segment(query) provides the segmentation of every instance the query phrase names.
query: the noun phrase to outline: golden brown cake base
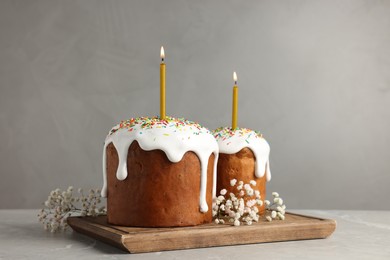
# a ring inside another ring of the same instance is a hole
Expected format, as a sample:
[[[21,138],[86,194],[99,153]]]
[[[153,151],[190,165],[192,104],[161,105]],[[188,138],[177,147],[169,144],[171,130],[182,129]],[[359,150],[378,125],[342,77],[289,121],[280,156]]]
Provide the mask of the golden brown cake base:
[[[252,151],[248,148],[244,148],[237,153],[233,154],[228,154],[220,153],[219,155],[217,167],[217,197],[222,189],[226,189],[228,194],[232,193],[237,194],[236,186],[232,187],[230,184],[230,180],[235,179],[238,181],[242,181],[245,183],[249,183],[251,179],[256,181],[256,187],[253,188],[260,191],[261,199],[265,201],[266,189],[266,175],[258,179],[255,175],[255,157]],[[263,215],[265,211],[265,205],[259,207],[259,214]]]
[[[200,162],[196,154],[192,152],[186,152],[181,161],[176,163],[170,162],[165,153],[160,150],[145,151],[140,148],[139,143],[135,141],[129,146],[127,161],[127,167],[128,175],[126,179],[121,181],[116,178],[116,172],[118,165],[118,155],[113,143],[109,144],[106,149],[107,175],[107,217],[110,224],[125,226],[150,227],[192,226],[212,222],[212,198],[213,176],[214,154],[209,157],[207,175],[207,192],[206,199],[209,209],[207,213],[202,213],[199,206],[201,170]]]

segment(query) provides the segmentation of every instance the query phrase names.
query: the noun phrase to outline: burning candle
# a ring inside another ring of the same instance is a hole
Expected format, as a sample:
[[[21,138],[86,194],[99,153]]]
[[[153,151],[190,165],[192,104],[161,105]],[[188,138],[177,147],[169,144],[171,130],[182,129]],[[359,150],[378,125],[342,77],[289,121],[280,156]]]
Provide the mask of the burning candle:
[[[165,91],[166,88],[165,83],[165,73],[166,73],[164,60],[165,58],[165,54],[163,46],[161,46],[160,57],[161,57],[160,72],[160,119],[165,119],[166,115],[166,106],[165,102],[166,98]]]
[[[233,97],[232,114],[232,129],[238,128],[237,127],[238,107],[238,91],[237,80],[237,76],[236,72],[233,72],[233,78],[234,82],[233,91]]]

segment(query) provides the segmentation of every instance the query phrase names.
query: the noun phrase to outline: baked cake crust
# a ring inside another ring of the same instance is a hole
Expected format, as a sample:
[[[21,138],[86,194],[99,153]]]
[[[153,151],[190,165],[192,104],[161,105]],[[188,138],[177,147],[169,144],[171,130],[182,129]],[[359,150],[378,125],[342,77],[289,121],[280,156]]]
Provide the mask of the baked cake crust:
[[[261,199],[265,201],[266,189],[266,174],[259,178],[255,176],[255,166],[256,160],[254,155],[251,149],[245,147],[236,153],[232,154],[219,153],[219,156],[217,166],[217,193],[219,193],[222,189],[226,189],[228,195],[231,192],[235,194],[237,193],[237,188],[230,185],[230,180],[235,179],[238,181],[243,181],[244,183],[248,183],[252,180],[256,180],[256,185],[252,188],[260,191]],[[259,214],[262,215],[265,213],[265,206],[264,204],[261,206],[257,206],[259,210]]]
[[[200,190],[201,168],[200,160],[194,152],[188,151],[179,162],[172,163],[164,152],[159,150],[144,151],[139,145],[137,141],[133,141],[128,150],[127,161],[127,168],[128,176],[123,180],[119,180],[116,176],[119,161],[117,150],[111,142],[106,148],[107,194],[107,208],[108,222],[115,225],[149,227],[191,226],[212,222],[212,211],[210,210],[204,213],[200,212],[199,196]],[[215,156],[211,153],[207,166],[207,176],[206,199],[208,207],[212,209],[213,179],[213,168]]]

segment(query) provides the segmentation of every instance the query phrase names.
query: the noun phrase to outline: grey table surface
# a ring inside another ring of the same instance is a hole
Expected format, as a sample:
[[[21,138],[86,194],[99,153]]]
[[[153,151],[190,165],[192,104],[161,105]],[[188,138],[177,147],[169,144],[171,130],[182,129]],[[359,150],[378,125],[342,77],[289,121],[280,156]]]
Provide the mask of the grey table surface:
[[[312,259],[390,259],[390,211],[365,211],[319,210],[294,210],[290,212],[333,219],[337,220],[337,227],[332,236],[326,239],[257,244],[237,246],[220,247],[136,254],[130,254],[70,230],[64,233],[53,234],[44,230],[36,217],[38,210],[0,210],[0,259],[135,259],[254,259],[293,259],[297,258]]]

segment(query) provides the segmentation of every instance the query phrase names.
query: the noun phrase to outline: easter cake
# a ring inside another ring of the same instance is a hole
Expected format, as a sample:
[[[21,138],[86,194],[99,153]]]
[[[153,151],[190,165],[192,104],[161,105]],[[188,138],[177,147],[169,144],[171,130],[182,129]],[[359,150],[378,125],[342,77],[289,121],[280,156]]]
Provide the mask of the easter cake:
[[[210,131],[196,123],[188,120],[169,117],[162,119],[158,117],[139,117],[123,121],[112,128],[105,140],[103,152],[103,172],[104,182],[102,190],[102,196],[107,198],[107,219],[110,224],[126,226],[155,227],[191,226],[212,222],[212,200],[216,192],[216,171],[218,156],[218,144]]]
[[[254,189],[260,191],[261,199],[264,200],[266,192],[266,182],[271,180],[271,176],[269,160],[270,147],[268,143],[263,137],[261,133],[245,128],[235,128],[234,130],[230,127],[222,127],[214,130],[214,137],[215,137],[219,147],[219,155],[217,167],[217,190],[227,189],[228,195],[230,192],[235,193],[237,192],[231,184],[231,180],[238,180],[248,184],[251,181],[256,184]],[[265,205],[258,206],[260,215],[265,213]]]

